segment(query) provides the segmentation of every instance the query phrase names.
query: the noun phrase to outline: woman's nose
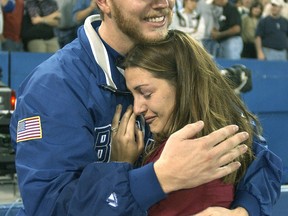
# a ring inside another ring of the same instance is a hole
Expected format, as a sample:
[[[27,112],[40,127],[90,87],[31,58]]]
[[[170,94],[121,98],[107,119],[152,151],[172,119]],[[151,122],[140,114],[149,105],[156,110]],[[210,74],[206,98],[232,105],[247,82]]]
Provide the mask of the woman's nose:
[[[145,103],[144,103],[139,99],[135,99],[134,97],[133,112],[137,115],[143,114],[147,109],[147,105],[146,107]]]

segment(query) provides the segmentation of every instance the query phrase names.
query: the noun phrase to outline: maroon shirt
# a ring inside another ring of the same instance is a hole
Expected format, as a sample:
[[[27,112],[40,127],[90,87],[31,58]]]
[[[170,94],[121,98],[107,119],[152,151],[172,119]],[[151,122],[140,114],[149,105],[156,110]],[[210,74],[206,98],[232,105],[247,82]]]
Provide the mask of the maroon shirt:
[[[9,12],[3,12],[4,20],[4,27],[3,34],[5,38],[12,40],[16,42],[20,42],[21,40],[20,36],[21,34],[22,21],[24,10],[24,1],[22,0],[15,0],[15,7],[13,11],[8,13]]]
[[[181,190],[173,192],[168,194],[167,198],[159,202],[151,207],[148,212],[149,216],[184,216],[195,214],[209,207],[214,206],[229,208],[230,205],[233,200],[234,196],[234,186],[231,184],[225,184],[219,179],[213,181],[191,189]],[[146,163],[155,162],[159,158],[166,143],[165,141],[151,156]],[[177,175],[177,173],[174,174]]]

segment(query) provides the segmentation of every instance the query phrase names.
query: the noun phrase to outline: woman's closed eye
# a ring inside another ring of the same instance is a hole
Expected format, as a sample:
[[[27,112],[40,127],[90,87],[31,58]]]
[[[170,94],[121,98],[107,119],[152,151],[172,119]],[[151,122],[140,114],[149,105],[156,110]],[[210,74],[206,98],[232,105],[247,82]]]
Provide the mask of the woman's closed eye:
[[[149,99],[151,97],[152,93],[148,93],[150,94],[143,94],[143,95],[145,99]]]
[[[150,92],[146,91],[140,90],[140,94],[146,99],[149,99],[151,97],[152,93],[153,92],[148,91]]]

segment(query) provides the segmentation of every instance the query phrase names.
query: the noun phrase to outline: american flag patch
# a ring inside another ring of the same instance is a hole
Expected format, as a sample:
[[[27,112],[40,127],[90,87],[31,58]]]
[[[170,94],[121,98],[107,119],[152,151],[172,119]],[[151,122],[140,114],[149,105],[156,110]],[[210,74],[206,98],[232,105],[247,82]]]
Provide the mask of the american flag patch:
[[[19,121],[18,120],[17,131],[17,142],[20,142],[34,139],[38,139],[42,138],[42,132],[41,125],[40,116],[33,116],[35,117],[26,118]]]

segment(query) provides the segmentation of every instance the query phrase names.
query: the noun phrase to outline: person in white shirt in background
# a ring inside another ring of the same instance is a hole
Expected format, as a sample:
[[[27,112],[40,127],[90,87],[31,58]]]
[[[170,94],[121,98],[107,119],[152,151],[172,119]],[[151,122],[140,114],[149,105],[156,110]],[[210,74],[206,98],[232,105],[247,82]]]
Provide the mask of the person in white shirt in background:
[[[175,9],[172,23],[170,27],[172,29],[176,29],[184,32],[187,33],[195,39],[199,41],[200,43],[203,38],[204,38],[205,32],[205,21],[203,17],[196,11],[197,5],[198,0],[183,0],[182,6],[183,5],[182,9],[178,8],[178,2],[176,2],[176,6]]]
[[[219,28],[219,24],[217,21],[221,15],[223,10],[222,7],[220,7],[214,4],[212,4],[213,0],[200,0],[197,4],[197,11],[203,18],[205,22],[205,33],[203,38],[202,39],[202,44],[205,48],[212,56],[216,57],[219,47],[219,43],[211,37],[211,33],[214,28]]]
[[[284,0],[282,3],[282,9],[280,13],[282,17],[286,18],[287,20],[288,18],[288,1],[286,0]],[[271,11],[272,5],[271,1],[264,6],[264,10],[262,16],[265,17],[271,14]]]

